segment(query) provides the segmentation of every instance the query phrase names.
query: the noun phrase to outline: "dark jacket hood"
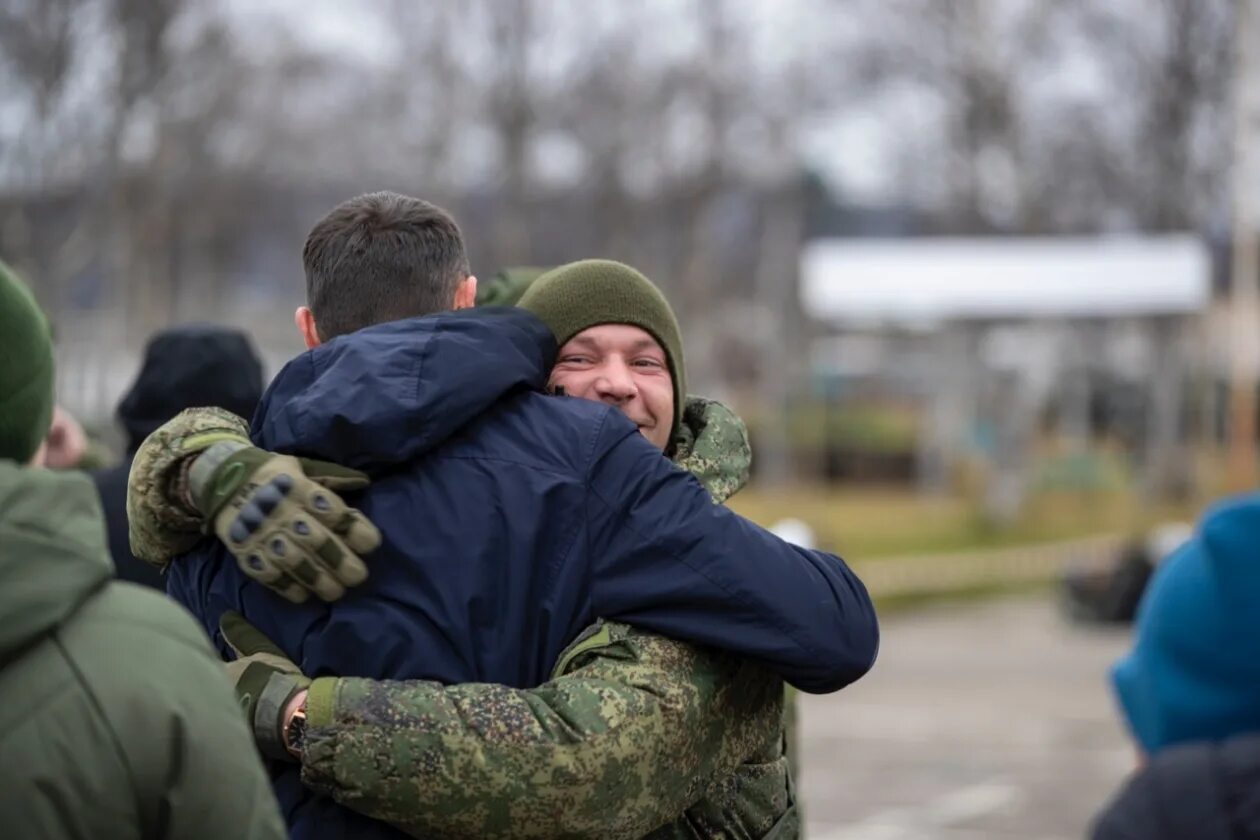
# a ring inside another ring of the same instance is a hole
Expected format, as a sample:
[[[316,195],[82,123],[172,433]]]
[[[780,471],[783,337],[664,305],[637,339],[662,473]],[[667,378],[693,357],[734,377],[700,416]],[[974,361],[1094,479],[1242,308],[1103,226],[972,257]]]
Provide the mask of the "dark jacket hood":
[[[66,621],[87,599],[113,577],[113,569],[105,542],[105,529],[95,488],[86,475],[20,467],[10,461],[0,461],[0,662],[4,662]]]
[[[207,324],[191,324],[177,327],[157,333],[148,342],[137,378],[118,406],[117,415],[129,438],[128,449],[133,452],[149,434],[185,408],[210,406],[222,408],[244,417],[252,416],[257,407],[263,388],[262,365],[248,336],[241,331]]]
[[[544,389],[557,350],[551,331],[534,315],[517,308],[480,307],[376,325],[335,339],[287,363],[268,388],[252,425],[255,443],[264,448],[329,460],[362,470],[384,469],[410,461],[434,448],[505,397],[519,391]]]

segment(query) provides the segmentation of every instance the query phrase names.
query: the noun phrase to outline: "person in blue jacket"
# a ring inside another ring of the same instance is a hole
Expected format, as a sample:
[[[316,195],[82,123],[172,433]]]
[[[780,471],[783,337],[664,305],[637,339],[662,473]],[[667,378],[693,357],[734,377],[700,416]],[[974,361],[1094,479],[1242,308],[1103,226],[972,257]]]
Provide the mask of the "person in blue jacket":
[[[1205,516],[1193,538],[1159,565],[1139,608],[1133,650],[1112,668],[1114,687],[1125,719],[1141,754],[1142,766],[1097,818],[1091,836],[1097,840],[1257,840],[1260,836],[1260,520],[1260,493],[1223,501]]]
[[[764,664],[804,691],[836,691],[867,673],[878,649],[875,610],[861,582],[838,557],[792,546],[712,501],[696,479],[671,464],[645,435],[677,431],[683,383],[677,375],[671,416],[633,422],[613,406],[549,395],[545,389],[557,349],[552,327],[521,309],[460,310],[472,304],[476,289],[454,221],[432,205],[391,194],[376,194],[347,202],[314,228],[305,249],[310,307],[299,310],[298,322],[312,350],[289,363],[272,382],[252,423],[253,442],[262,449],[324,459],[370,472],[375,479],[356,504],[384,535],[369,580],[337,603],[289,603],[251,582],[223,547],[207,543],[172,566],[168,590],[215,634],[225,611],[239,611],[309,674],[457,682],[486,681],[524,688],[544,682],[561,651],[598,617],[612,618],[689,642],[719,647]],[[294,837],[398,836],[393,830],[303,791],[296,768],[279,768],[276,788]],[[611,301],[641,275],[615,262],[588,261],[593,296]],[[220,465],[238,455],[227,441],[208,448],[196,463]],[[291,547],[282,539],[260,547],[259,565],[274,561]]]

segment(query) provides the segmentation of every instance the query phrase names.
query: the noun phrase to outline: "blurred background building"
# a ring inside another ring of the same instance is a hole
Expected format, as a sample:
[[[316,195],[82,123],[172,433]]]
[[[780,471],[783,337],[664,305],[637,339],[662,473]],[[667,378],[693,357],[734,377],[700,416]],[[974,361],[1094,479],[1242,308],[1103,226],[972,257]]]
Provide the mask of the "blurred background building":
[[[1039,441],[1052,438],[1081,471],[1097,468],[1081,459],[1108,441],[1148,495],[1186,494],[1192,472],[1191,382],[1205,384],[1203,412],[1195,418],[1213,435],[1225,408],[1215,398],[1230,376],[1226,360],[1213,357],[1204,330],[1210,307],[1210,258],[1204,243],[1191,235],[1135,237],[923,238],[908,240],[818,239],[806,247],[802,267],[803,299],[811,319],[828,327],[811,354],[815,391],[824,395],[822,465],[828,477],[855,479],[913,477],[924,490],[943,493],[956,486],[953,477],[970,462],[988,467],[984,496],[996,520],[1014,519],[1031,482],[1051,478],[1036,458]],[[851,423],[860,415],[869,440]],[[1072,462],[1060,462],[1060,471],[1074,469]]]

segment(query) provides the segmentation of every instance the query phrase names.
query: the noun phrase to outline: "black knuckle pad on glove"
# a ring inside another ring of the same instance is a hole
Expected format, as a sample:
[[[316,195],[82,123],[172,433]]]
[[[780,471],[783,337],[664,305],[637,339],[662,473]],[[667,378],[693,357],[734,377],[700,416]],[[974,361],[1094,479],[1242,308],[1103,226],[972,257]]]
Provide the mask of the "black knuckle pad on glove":
[[[294,481],[293,477],[286,473],[282,473],[273,477],[269,483],[281,496],[287,496],[294,486]]]
[[[265,543],[267,552],[275,558],[283,560],[290,557],[295,554],[295,548],[291,542],[282,534],[274,534],[266,539]]]
[[[284,577],[284,573],[272,562],[257,552],[237,556],[238,566],[250,577],[266,585],[270,585],[275,581]]]
[[[307,501],[307,509],[314,517],[327,526],[333,527],[344,514],[346,507],[344,503],[340,498],[321,487],[316,486]]]
[[[238,518],[233,521],[229,531],[229,537],[233,543],[242,543],[248,538],[251,532],[249,528]]]
[[[229,538],[236,543],[242,543],[258,530],[266,518],[266,513],[252,499],[240,508],[229,529]]]
[[[285,495],[281,490],[277,488],[274,479],[259,489],[252,497],[251,504],[256,506],[265,516],[269,516],[283,500]]]

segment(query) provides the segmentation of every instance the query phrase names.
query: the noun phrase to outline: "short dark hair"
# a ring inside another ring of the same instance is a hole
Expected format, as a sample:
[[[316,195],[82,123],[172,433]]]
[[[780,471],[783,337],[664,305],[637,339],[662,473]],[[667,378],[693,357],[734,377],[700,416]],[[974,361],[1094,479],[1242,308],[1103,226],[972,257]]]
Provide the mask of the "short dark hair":
[[[453,218],[441,208],[422,200],[390,192],[378,192],[355,197],[337,206],[313,227],[302,250],[308,301],[323,341],[376,324],[450,309],[457,286],[470,272],[462,236]]]

